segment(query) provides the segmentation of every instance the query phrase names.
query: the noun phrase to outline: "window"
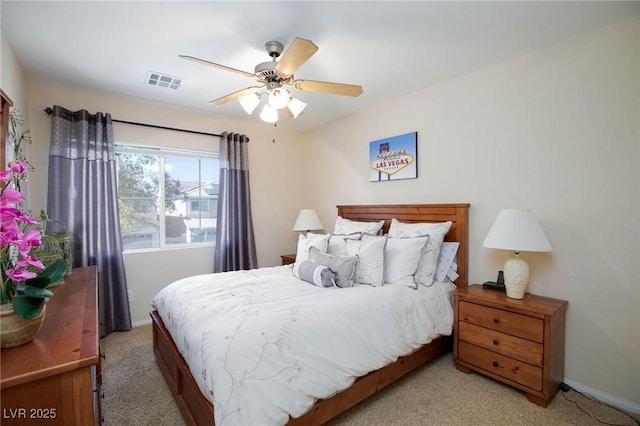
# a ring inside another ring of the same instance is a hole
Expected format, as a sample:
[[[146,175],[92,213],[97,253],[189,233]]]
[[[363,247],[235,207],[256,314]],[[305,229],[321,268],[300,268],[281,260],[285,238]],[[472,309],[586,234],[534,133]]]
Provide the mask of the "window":
[[[209,200],[192,200],[190,206],[191,211],[205,211],[205,212],[209,210]]]
[[[198,243],[211,243],[215,242],[218,195],[219,162],[215,154],[190,151],[144,148],[117,144],[116,151],[118,170],[118,183],[121,235],[124,250],[173,247]]]

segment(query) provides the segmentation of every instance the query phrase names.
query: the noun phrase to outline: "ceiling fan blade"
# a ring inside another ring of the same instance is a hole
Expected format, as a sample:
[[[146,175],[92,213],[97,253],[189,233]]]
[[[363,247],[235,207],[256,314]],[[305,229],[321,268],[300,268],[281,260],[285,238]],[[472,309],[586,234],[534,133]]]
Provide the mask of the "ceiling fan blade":
[[[363,93],[363,88],[359,85],[353,85],[318,81],[306,80],[294,80],[293,85],[297,90],[306,91],[339,95],[356,97]]]
[[[213,100],[208,103],[214,105],[222,105],[229,102],[239,98],[239,97],[254,93],[260,90],[264,86],[251,86],[224,96]]]
[[[318,49],[318,48],[312,41],[296,37],[286,50],[282,55],[276,66],[276,70],[281,73],[289,76],[294,74]]]
[[[236,73],[255,79],[259,79],[259,77],[252,73],[230,67],[212,62],[191,56],[187,55],[179,55],[180,58],[198,63],[215,67]]]

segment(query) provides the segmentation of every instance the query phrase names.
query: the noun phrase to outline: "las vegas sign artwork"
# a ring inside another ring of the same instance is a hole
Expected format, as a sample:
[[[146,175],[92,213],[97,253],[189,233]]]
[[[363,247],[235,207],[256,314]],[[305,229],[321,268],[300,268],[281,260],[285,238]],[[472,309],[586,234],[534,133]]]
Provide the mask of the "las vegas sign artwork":
[[[417,178],[417,131],[405,134],[370,142],[370,170],[369,177],[371,182]]]

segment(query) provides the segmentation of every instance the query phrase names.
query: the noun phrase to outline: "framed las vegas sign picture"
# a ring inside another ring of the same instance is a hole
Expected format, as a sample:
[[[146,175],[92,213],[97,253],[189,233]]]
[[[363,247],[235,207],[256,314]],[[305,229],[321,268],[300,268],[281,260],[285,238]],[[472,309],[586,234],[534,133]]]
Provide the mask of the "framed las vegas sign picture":
[[[417,132],[409,133],[375,141],[370,142],[370,163],[369,180],[373,182],[417,178]]]

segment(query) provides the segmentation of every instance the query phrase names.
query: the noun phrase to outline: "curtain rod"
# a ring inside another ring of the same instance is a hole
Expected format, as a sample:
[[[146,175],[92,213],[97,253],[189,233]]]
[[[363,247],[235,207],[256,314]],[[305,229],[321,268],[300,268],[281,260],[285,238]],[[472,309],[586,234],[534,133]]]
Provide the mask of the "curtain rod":
[[[210,136],[220,137],[223,135],[218,134],[198,131],[192,130],[169,127],[150,124],[135,122],[120,120],[112,118],[111,122],[114,122],[132,125],[162,129],[183,132],[203,135]],[[47,107],[44,111],[49,115],[51,115],[53,111],[51,107]]]

